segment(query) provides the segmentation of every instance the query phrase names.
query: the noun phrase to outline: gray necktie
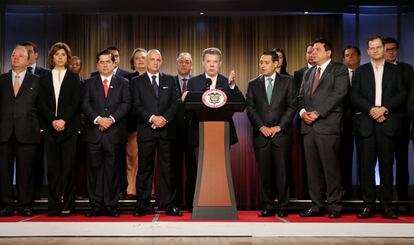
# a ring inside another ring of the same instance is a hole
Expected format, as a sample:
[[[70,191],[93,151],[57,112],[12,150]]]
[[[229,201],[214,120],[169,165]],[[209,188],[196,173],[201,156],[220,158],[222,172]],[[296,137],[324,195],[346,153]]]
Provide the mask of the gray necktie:
[[[270,76],[267,80],[268,81],[268,85],[267,85],[266,90],[267,98],[270,105],[272,95],[273,87],[272,82],[273,80]]]

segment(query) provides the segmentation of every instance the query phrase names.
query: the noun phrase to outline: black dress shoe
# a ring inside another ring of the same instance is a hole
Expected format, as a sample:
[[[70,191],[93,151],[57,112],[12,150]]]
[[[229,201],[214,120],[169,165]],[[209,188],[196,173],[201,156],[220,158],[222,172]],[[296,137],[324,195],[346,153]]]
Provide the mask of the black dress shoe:
[[[375,212],[372,208],[366,207],[361,213],[357,215],[358,220],[359,219],[363,219],[372,218],[375,216]]]
[[[103,212],[100,210],[95,210],[93,209],[85,213],[85,217],[94,217],[103,216]]]
[[[166,215],[173,216],[182,216],[182,213],[181,213],[179,208],[177,207],[170,207],[172,208],[168,208],[166,211]]]
[[[7,207],[0,210],[0,217],[3,217],[14,216],[14,212],[13,208]]]
[[[258,215],[258,217],[270,217],[275,216],[276,213],[275,210],[265,209],[261,211]]]
[[[393,212],[392,208],[385,208],[383,212],[382,213],[382,217],[386,219],[396,219],[398,218],[394,211]]]
[[[300,217],[320,217],[324,215],[323,212],[311,209],[309,209],[309,210],[301,212],[299,214]]]
[[[48,217],[57,217],[61,215],[62,214],[58,211],[49,211],[48,213]]]
[[[279,210],[278,215],[278,217],[288,217],[288,211],[284,209],[280,209],[282,210]]]
[[[107,210],[106,215],[110,217],[119,217],[120,215],[118,210],[117,209],[113,209],[111,210]]]
[[[33,212],[31,208],[24,208],[18,211],[19,216],[20,215],[26,217],[31,217],[33,214]]]
[[[340,218],[341,216],[341,212],[337,211],[329,211],[328,218],[333,218],[331,219]]]

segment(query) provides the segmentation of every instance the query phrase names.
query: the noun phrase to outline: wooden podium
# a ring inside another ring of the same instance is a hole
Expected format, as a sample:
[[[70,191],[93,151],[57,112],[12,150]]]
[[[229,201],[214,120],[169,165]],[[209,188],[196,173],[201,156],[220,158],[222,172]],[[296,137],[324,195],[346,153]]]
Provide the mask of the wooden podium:
[[[229,123],[234,113],[243,111],[245,107],[245,101],[242,93],[227,94],[227,103],[223,106],[219,108],[210,108],[203,104],[201,99],[203,93],[197,92],[191,92],[186,96],[185,107],[186,111],[193,111],[196,115],[199,122],[199,142],[197,178],[193,206],[192,220],[233,219],[237,219],[238,217],[231,171],[231,166],[229,149],[230,143],[230,127]]]

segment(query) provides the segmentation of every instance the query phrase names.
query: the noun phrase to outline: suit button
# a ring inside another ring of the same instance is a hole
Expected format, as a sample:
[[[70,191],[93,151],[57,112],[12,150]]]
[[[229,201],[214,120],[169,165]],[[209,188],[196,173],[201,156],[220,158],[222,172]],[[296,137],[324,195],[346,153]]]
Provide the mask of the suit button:
[[[108,111],[108,108],[104,108],[105,111]]]

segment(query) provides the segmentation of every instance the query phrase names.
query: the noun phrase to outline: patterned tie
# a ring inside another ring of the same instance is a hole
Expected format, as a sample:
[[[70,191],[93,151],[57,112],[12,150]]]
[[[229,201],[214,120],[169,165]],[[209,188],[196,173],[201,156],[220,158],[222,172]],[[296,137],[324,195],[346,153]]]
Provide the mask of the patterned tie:
[[[314,92],[318,85],[320,79],[320,75],[321,67],[318,67],[315,73],[314,79],[313,81],[311,94],[313,95]]]
[[[182,80],[183,83],[182,88],[182,92],[183,94],[186,90],[187,92],[187,80],[188,79],[184,78]]]
[[[106,98],[108,94],[108,80],[106,79],[104,79],[103,83],[105,96]]]
[[[273,88],[272,81],[274,80],[270,77],[267,79],[268,83],[266,90],[267,97],[269,105],[271,102],[271,100]]]
[[[16,74],[13,88],[15,97],[16,97],[20,88],[20,77],[21,76],[17,75]]]
[[[157,98],[159,95],[159,87],[156,81],[156,77],[154,74],[152,77],[152,84],[154,92]]]

